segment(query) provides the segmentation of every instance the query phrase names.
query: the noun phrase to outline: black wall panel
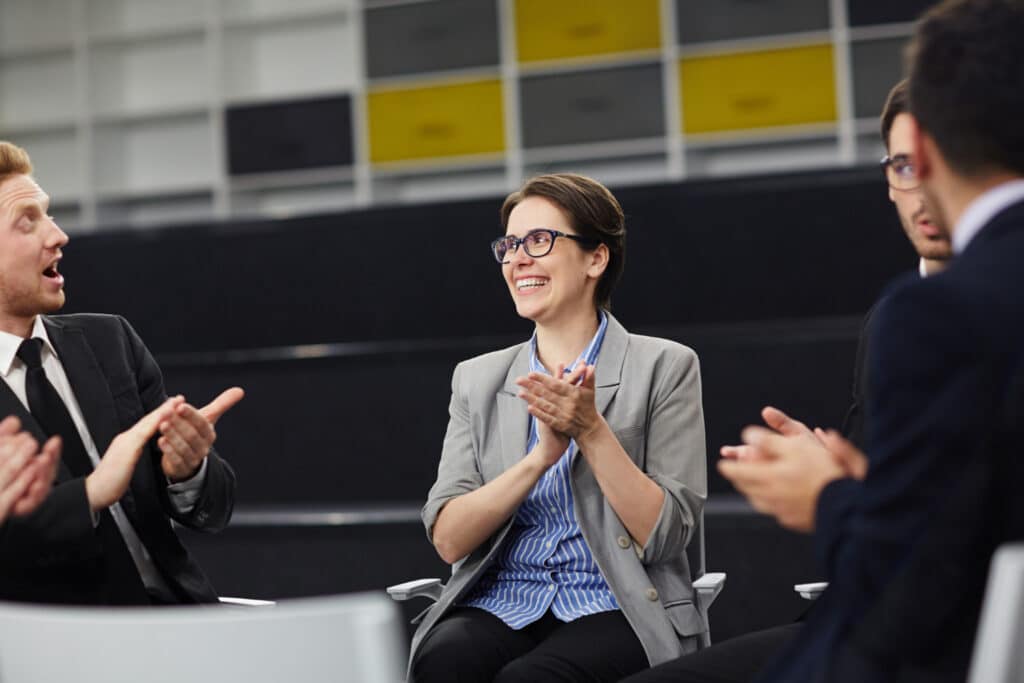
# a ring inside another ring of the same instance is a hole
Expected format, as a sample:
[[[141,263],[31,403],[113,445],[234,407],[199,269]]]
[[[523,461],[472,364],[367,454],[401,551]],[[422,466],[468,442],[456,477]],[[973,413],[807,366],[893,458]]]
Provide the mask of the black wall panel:
[[[387,208],[276,221],[243,222],[75,237],[68,246],[62,268],[67,278],[68,310],[117,311],[130,318],[154,352],[252,348],[305,343],[470,337],[484,335],[529,335],[530,326],[516,316],[498,268],[488,250],[488,242],[499,233],[500,197],[454,203]],[[877,168],[624,188],[616,191],[626,213],[629,234],[625,275],[614,297],[614,312],[628,326],[723,323],[864,313],[891,277],[914,267],[915,257],[901,231]]]
[[[227,134],[229,172],[233,175],[333,166],[344,166],[353,164],[353,145],[351,137],[351,97],[343,96],[279,103],[231,106],[226,110],[225,123]]]

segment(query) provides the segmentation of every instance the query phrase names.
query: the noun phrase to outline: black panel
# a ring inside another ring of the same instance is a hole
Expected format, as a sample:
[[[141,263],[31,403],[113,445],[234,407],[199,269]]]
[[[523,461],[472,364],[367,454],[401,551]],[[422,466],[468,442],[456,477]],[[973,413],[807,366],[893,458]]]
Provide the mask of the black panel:
[[[325,341],[447,338],[486,335],[528,335],[530,326],[517,317],[487,244],[499,231],[500,196],[484,200],[378,209],[314,217],[83,236],[71,240],[61,269],[67,275],[68,311],[118,311],[130,319],[155,351],[179,351],[261,347]],[[671,325],[861,314],[870,306],[888,280],[916,263],[875,167],[861,169],[659,185],[615,190],[628,217],[628,256],[624,278],[614,296],[614,311],[627,326]],[[430,238],[441,229],[447,237],[443,243]]]
[[[499,61],[497,11],[497,2],[475,0],[437,0],[429,2],[418,2],[388,6],[367,8],[365,14],[367,72],[373,78],[451,69],[498,65]]]
[[[451,570],[439,560],[427,540],[420,523],[352,527],[231,528],[216,536],[183,530],[178,532],[223,595],[276,599],[381,589],[389,585],[417,578],[434,577],[445,578]],[[772,520],[744,514],[707,516],[708,570],[728,573],[726,587],[709,612],[714,642],[749,631],[793,620],[809,606],[792,591],[792,584],[816,580],[810,537],[781,530]],[[423,599],[401,604],[408,620],[429,604]]]
[[[230,107],[226,110],[226,120],[229,172],[233,175],[332,166],[352,165],[353,159],[351,104],[349,95],[319,99]]]
[[[937,4],[939,0],[901,0],[897,2],[881,2],[877,0],[847,0],[848,21],[851,26],[862,26],[876,24],[908,22],[914,21],[929,8]]]

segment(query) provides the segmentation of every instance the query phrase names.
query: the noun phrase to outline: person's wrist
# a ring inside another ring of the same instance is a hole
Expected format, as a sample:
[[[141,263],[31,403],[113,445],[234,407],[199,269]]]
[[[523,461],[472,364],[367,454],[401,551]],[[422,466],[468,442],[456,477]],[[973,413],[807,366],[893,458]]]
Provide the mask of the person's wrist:
[[[597,415],[596,420],[587,428],[578,435],[575,440],[579,450],[585,454],[597,442],[606,436],[610,429],[603,416]]]
[[[86,476],[84,484],[87,499],[91,513],[95,514],[107,507],[101,500],[101,486],[97,479],[97,474],[94,472]]]

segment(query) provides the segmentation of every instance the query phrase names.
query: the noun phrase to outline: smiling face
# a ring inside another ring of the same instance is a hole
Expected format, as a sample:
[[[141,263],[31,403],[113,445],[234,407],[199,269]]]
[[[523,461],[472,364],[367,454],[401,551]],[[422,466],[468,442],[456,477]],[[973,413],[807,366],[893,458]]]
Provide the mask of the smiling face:
[[[63,278],[58,272],[58,263],[62,257],[61,249],[68,241],[68,237],[47,214],[50,199],[29,175],[8,176],[0,185],[0,328],[18,334],[25,334],[37,314],[58,311],[64,304]]]
[[[581,315],[592,315],[595,308],[594,294],[597,283],[607,264],[607,247],[603,244],[590,252],[571,239],[556,238],[551,251],[545,256],[538,258],[529,257],[522,246],[506,257],[509,262],[502,265],[502,272],[519,315],[540,324],[553,324],[557,321],[573,319]],[[577,235],[564,211],[548,199],[537,196],[528,196],[513,208],[508,220],[506,234],[522,237],[532,229],[546,228]]]
[[[914,248],[921,257],[928,260],[945,261],[952,258],[952,245],[947,231],[936,217],[930,214],[926,206],[925,195],[920,189],[910,190],[899,190],[889,187],[889,196],[895,205],[902,225]],[[912,158],[914,135],[911,114],[902,113],[894,117],[888,140],[888,153],[891,158],[903,155]]]

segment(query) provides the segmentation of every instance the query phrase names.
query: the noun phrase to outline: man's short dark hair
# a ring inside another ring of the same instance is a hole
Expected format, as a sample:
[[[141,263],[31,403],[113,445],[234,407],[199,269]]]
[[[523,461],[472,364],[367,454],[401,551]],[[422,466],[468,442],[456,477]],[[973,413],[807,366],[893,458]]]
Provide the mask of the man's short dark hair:
[[[908,96],[908,84],[907,79],[903,79],[894,86],[889,93],[880,118],[880,124],[882,141],[888,151],[889,146],[889,136],[894,120],[898,115],[909,111]]]
[[[1024,174],[1024,13],[1024,0],[947,0],[926,13],[918,23],[907,53],[910,110],[923,130],[932,137],[952,170],[963,176],[976,176],[998,170]]]
[[[611,294],[623,271],[625,255],[625,220],[623,211],[618,201],[606,187],[592,178],[572,173],[560,173],[537,176],[530,179],[518,190],[507,196],[501,209],[501,219],[503,232],[507,227],[509,217],[515,206],[528,197],[534,196],[543,197],[558,206],[566,215],[576,233],[606,245],[609,252],[609,261],[595,289],[595,305],[604,308],[610,308]]]

